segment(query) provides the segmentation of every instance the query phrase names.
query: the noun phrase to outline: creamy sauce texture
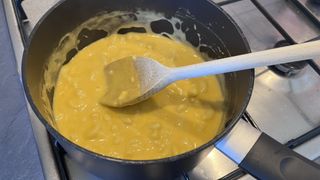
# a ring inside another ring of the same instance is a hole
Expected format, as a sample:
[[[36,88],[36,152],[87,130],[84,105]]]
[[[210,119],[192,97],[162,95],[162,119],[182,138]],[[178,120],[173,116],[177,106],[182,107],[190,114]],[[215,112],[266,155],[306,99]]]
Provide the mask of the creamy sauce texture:
[[[142,56],[152,58],[169,67],[183,66],[202,62],[203,60],[200,54],[190,46],[155,34],[147,34],[130,33],[123,35],[114,34],[95,42],[81,50],[70,62],[62,67],[56,84],[53,107],[57,128],[60,133],[75,143],[87,149],[103,155],[126,159],[139,160],[157,159],[177,155],[191,150],[202,145],[212,139],[222,130],[224,123],[223,114],[223,106],[224,98],[222,94],[220,85],[216,76],[211,76],[180,81],[172,84],[148,100],[135,105],[123,108],[110,108],[102,105],[98,102],[107,90],[105,81],[104,66],[116,60],[129,56]]]

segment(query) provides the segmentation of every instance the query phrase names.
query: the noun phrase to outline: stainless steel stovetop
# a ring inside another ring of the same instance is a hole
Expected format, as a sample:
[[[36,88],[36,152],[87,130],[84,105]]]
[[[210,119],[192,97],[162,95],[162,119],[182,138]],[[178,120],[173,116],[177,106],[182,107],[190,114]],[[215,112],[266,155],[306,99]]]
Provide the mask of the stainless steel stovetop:
[[[297,152],[310,159],[320,163],[320,137],[319,133],[320,127],[320,76],[308,65],[296,75],[292,77],[282,77],[265,67],[256,69],[256,79],[252,97],[247,110],[253,120],[251,123],[256,124],[257,127],[280,142],[290,144]],[[251,47],[252,51],[258,51],[273,48],[276,43],[284,38],[262,14],[257,8],[256,1],[265,10],[271,14],[273,19],[284,29],[288,36],[298,43],[304,42],[320,36],[320,5],[313,4],[310,0],[263,0],[257,1],[251,0],[244,0],[228,4],[228,1],[218,0],[213,0],[221,5],[227,11],[239,25],[247,38]],[[10,0],[3,0],[10,32],[11,38],[15,53],[19,73],[20,71],[25,38],[29,35],[34,26],[44,13],[59,0],[26,0],[22,1],[22,7],[26,13],[27,19],[22,20],[16,17],[16,12],[18,8],[13,4],[18,1]],[[99,178],[87,172],[71,160],[65,155],[58,153],[58,159],[62,160],[65,164],[62,171],[55,155],[56,149],[52,148],[52,144],[44,127],[29,108],[31,122],[36,139],[46,179],[62,179],[61,174],[66,173],[70,179],[99,179]],[[230,160],[215,148],[205,160],[192,171],[179,179],[212,179],[236,177],[240,177],[242,173],[238,169],[235,163]],[[245,179],[254,179],[249,174],[240,178]],[[305,6],[309,8],[307,13],[300,9]],[[316,136],[311,139],[310,134]],[[314,61],[319,65],[319,60]]]

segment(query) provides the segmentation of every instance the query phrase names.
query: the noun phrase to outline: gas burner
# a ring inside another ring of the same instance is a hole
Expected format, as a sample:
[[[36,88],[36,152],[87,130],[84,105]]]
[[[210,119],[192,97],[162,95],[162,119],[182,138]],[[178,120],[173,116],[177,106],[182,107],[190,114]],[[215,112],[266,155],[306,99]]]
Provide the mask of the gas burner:
[[[306,67],[307,63],[306,61],[302,61],[298,62],[282,64],[271,66],[267,67],[275,73],[281,76],[286,77],[292,77],[300,73],[302,69],[303,69]],[[291,44],[286,41],[287,40],[281,40],[276,43],[274,47],[275,48],[281,47],[288,46]]]

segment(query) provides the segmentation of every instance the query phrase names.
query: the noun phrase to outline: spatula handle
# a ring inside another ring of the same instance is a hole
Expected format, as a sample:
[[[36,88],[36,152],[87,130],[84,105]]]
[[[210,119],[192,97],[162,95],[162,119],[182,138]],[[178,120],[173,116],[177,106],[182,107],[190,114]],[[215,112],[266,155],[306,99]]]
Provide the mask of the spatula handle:
[[[219,74],[243,70],[272,65],[292,62],[305,60],[320,57],[320,41],[315,41],[302,44],[295,45],[257,52],[236,56],[226,58],[217,60],[214,60],[202,63],[187,66],[176,68],[172,71],[174,80],[178,80],[203,76]]]

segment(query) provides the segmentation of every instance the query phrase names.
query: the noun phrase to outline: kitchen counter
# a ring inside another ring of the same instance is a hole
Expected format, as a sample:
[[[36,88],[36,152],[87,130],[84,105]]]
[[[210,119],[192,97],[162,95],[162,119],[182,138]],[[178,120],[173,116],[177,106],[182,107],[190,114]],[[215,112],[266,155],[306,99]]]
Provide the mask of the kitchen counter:
[[[28,179],[39,180],[44,178],[35,141],[33,134],[27,109],[22,86],[20,82],[16,64],[7,26],[2,2],[0,2],[0,163],[0,179]]]

